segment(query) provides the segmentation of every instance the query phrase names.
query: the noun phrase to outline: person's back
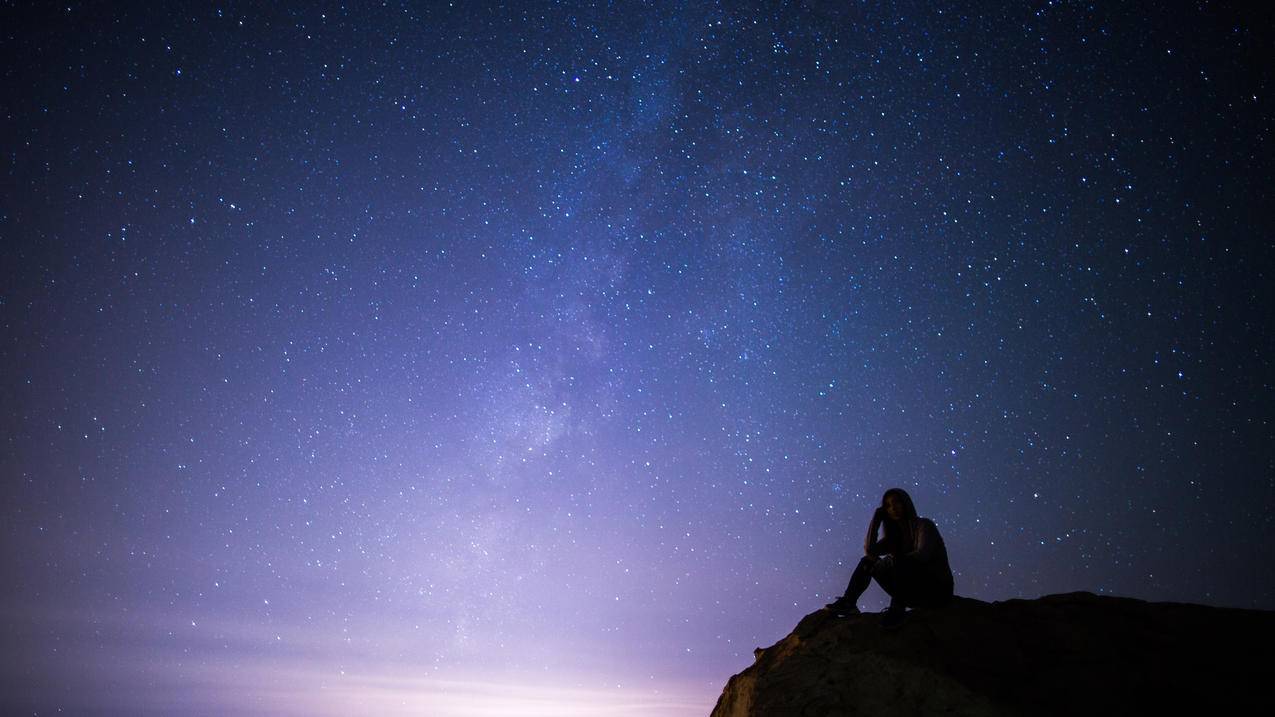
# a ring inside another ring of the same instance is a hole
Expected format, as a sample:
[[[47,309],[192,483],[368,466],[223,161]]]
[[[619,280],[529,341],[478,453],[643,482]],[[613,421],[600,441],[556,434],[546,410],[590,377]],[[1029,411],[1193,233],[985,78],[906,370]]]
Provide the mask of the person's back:
[[[952,574],[944,541],[934,522],[927,518],[917,518],[917,547],[911,554],[915,555],[925,577],[934,582],[949,598],[953,594],[954,579]]]

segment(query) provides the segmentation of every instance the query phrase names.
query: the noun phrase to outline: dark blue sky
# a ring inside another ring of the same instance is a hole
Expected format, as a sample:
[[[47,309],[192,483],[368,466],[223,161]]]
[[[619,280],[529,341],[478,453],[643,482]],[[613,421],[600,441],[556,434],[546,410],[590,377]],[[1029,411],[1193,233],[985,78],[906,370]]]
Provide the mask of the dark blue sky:
[[[79,3],[0,7],[0,168],[0,492],[4,708],[99,714],[707,714],[726,679],[844,587],[873,507],[886,487],[903,486],[944,534],[960,594],[989,601],[1077,590],[1228,606],[1275,609],[1272,422],[1272,19],[1223,4],[790,4],[319,4],[300,10],[248,3],[148,5]],[[875,586],[862,606],[884,606]]]

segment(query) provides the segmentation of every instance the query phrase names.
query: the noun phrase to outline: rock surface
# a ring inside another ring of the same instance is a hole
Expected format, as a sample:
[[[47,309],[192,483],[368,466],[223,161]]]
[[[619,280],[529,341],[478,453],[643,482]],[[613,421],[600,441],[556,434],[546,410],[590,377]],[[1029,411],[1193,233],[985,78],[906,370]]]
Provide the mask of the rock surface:
[[[1040,715],[1176,714],[1203,709],[1212,714],[1242,708],[1270,714],[1275,707],[1270,682],[1275,675],[1275,612],[1144,601],[1080,592],[990,603],[959,597],[948,607],[910,610],[903,626],[890,632],[880,628],[881,614],[837,616],[826,609],[807,615],[790,635],[769,648],[757,650],[755,664],[730,679],[711,717],[835,717],[854,715]]]

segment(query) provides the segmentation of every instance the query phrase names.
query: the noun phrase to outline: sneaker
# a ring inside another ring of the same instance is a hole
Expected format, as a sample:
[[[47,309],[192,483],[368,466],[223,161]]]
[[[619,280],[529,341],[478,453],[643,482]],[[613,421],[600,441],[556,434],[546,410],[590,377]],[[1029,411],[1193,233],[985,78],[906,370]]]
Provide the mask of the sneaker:
[[[882,628],[888,630],[896,629],[902,625],[906,617],[906,609],[902,608],[888,608],[884,613],[881,622]]]
[[[859,614],[859,610],[856,605],[843,599],[839,599],[827,604],[825,608],[839,615]]]

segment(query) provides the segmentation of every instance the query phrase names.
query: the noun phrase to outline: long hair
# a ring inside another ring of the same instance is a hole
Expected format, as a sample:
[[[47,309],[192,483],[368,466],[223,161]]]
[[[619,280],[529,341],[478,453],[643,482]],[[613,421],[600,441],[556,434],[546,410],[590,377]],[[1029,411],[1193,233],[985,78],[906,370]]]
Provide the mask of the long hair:
[[[915,546],[914,537],[918,515],[913,502],[908,493],[900,488],[891,488],[884,492],[881,501],[881,508],[885,507],[887,498],[893,495],[901,502],[904,508],[904,514],[902,520],[898,521],[887,519],[883,521],[884,539],[896,550],[903,553],[910,552]]]

